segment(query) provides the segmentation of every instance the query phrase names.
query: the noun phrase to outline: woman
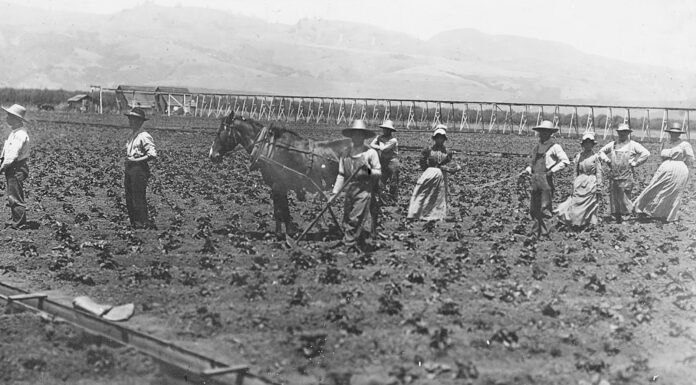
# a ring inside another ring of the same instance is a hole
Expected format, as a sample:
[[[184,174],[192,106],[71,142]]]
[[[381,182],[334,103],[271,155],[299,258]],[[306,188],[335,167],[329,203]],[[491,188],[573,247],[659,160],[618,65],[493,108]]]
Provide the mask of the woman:
[[[662,220],[668,222],[676,220],[681,201],[682,192],[687,183],[689,175],[689,168],[693,167],[694,159],[693,149],[689,142],[680,139],[680,135],[684,132],[680,123],[672,123],[669,129],[665,130],[670,136],[669,142],[661,148],[660,155],[663,160],[649,184],[634,202],[634,211],[642,216]]]
[[[146,197],[146,190],[150,173],[148,160],[156,160],[157,155],[153,139],[150,134],[143,130],[142,125],[147,119],[143,110],[139,108],[134,108],[124,115],[128,117],[131,133],[126,144],[126,150],[125,173],[124,184],[126,196],[126,202],[131,225],[134,228],[146,228],[150,227]]]
[[[604,153],[594,153],[593,148],[596,144],[594,133],[588,132],[583,135],[581,145],[583,150],[574,157],[575,171],[575,177],[571,196],[557,207],[556,212],[560,221],[570,227],[574,227],[578,228],[597,224],[597,211],[601,194],[602,174],[601,161],[609,160]]]
[[[381,167],[377,151],[365,145],[365,140],[375,136],[373,132],[367,129],[365,123],[361,120],[355,120],[351,127],[343,130],[342,134],[352,140],[352,146],[349,153],[339,159],[339,170],[330,199],[340,192],[345,190],[344,215],[343,219],[344,231],[343,244],[350,250],[361,251],[364,246],[365,239],[371,235],[377,236],[377,203],[374,195],[381,176]],[[349,183],[344,186],[349,179]]]
[[[452,152],[447,150],[444,144],[447,139],[446,132],[447,127],[443,125],[438,125],[433,133],[432,138],[435,143],[431,148],[423,150],[420,166],[424,171],[418,180],[412,194],[407,216],[408,219],[419,219],[428,221],[445,219],[447,215],[448,188],[446,174],[458,172],[461,166],[448,164],[452,161]]]

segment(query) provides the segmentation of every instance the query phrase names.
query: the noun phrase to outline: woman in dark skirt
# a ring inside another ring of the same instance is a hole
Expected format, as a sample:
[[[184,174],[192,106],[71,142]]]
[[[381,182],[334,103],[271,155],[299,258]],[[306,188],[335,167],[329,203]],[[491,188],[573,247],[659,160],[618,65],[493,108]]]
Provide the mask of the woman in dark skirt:
[[[128,118],[132,132],[127,141],[126,146],[125,176],[124,183],[126,198],[126,203],[132,228],[146,228],[150,227],[146,197],[146,190],[150,172],[148,161],[156,159],[157,155],[153,139],[150,134],[143,130],[142,125],[147,119],[143,110],[139,108],[134,108],[125,114]]]

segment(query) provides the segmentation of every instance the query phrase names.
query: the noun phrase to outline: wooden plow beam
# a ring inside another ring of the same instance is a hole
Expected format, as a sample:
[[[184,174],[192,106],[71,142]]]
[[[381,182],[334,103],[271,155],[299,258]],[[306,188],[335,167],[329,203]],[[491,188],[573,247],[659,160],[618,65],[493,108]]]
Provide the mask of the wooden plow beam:
[[[93,335],[98,335],[122,345],[129,346],[153,358],[160,363],[165,365],[169,373],[179,379],[185,378],[187,382],[226,385],[240,385],[273,384],[272,381],[250,373],[248,365],[240,364],[230,365],[179,346],[170,342],[119,324],[111,322],[52,300],[45,295],[31,294],[18,288],[0,282],[0,298],[10,306],[46,315],[52,318],[62,320]]]

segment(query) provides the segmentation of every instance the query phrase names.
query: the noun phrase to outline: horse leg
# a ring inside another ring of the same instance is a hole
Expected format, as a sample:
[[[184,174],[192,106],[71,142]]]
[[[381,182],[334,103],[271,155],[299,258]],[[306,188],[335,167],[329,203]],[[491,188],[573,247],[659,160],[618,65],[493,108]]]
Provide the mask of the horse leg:
[[[273,204],[274,217],[275,223],[275,234],[279,239],[283,237],[282,224],[285,220],[285,216],[284,213],[287,209],[287,197],[285,191],[279,191],[272,187],[271,192],[271,196]],[[284,211],[283,204],[283,198],[285,198],[285,209]]]

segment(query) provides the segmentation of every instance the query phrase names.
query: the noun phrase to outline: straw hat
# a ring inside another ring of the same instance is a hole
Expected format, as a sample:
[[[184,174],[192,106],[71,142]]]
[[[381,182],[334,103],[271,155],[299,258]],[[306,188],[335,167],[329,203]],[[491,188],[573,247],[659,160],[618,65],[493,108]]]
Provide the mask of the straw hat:
[[[123,115],[127,116],[131,116],[136,117],[144,121],[148,120],[150,120],[145,117],[145,112],[140,108],[136,107],[132,109],[127,113]]]
[[[447,138],[447,126],[443,124],[438,124],[435,128],[434,133],[433,131],[432,138],[433,138],[438,135],[441,135]]]
[[[532,128],[533,130],[538,131],[549,131],[553,133],[559,131],[559,128],[555,127],[554,123],[550,121],[546,120],[543,120],[539,125]]]
[[[398,131],[394,128],[392,120],[386,120],[378,127],[382,128],[389,129],[392,131]]]
[[[582,143],[583,143],[587,140],[591,141],[595,144],[596,144],[595,135],[595,133],[591,132],[585,132],[582,137],[581,142]]]
[[[666,129],[665,132],[676,133],[685,133],[685,131],[683,129],[682,124],[677,122],[674,122],[669,125],[669,128]]]
[[[352,137],[357,134],[361,134],[366,138],[368,138],[375,135],[375,133],[367,128],[365,122],[362,120],[358,119],[354,120],[350,128],[342,129],[342,135],[348,137]]]
[[[15,104],[8,108],[2,107],[1,108],[9,114],[14,116],[20,119],[24,122],[30,123],[29,122],[25,117],[26,113],[26,108],[18,104]]]
[[[616,129],[617,133],[618,132],[626,131],[631,132],[633,131],[628,124],[624,123],[620,123]]]

